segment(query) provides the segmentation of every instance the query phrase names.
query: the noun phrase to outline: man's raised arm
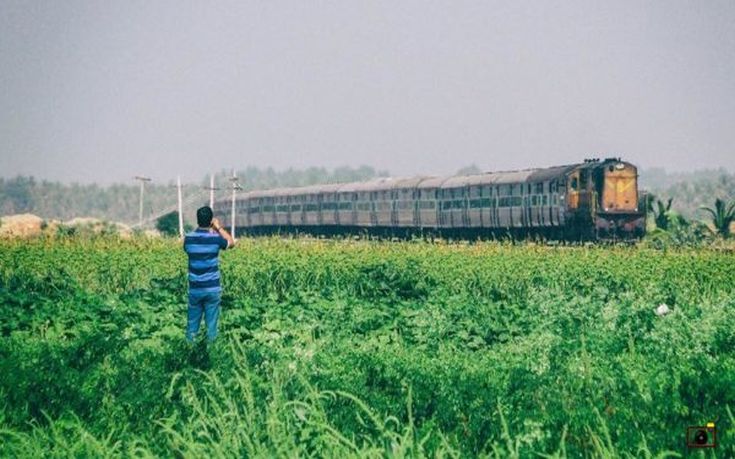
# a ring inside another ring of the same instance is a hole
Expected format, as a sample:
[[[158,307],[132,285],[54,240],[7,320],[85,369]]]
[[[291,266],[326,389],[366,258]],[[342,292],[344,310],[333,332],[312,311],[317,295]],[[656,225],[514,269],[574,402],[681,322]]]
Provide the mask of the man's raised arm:
[[[223,226],[222,226],[217,218],[212,219],[211,227],[221,235],[227,242],[227,249],[235,247],[235,240]]]

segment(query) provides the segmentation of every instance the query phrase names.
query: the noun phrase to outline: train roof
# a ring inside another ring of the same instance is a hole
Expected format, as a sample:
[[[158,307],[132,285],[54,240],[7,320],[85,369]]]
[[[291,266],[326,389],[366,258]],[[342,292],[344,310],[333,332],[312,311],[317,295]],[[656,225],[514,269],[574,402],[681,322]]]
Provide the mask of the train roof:
[[[344,183],[322,184],[298,187],[288,187],[265,190],[253,190],[240,195],[240,198],[253,198],[269,196],[287,196],[324,193],[365,192],[409,188],[425,189],[440,188],[444,189],[475,185],[489,185],[546,181],[562,177],[576,168],[588,168],[592,169],[602,167],[613,161],[633,165],[618,158],[607,158],[602,161],[597,160],[587,161],[580,163],[542,168],[509,171],[487,172],[478,174],[455,176],[419,176],[397,177],[380,177],[365,181]]]
[[[578,167],[583,164],[573,164],[569,165],[557,166],[546,168],[536,169],[527,177],[527,181],[534,182],[542,181],[546,181],[557,178],[563,176],[572,170]]]
[[[424,180],[419,183],[417,188],[422,189],[440,188],[444,182],[452,178],[454,176],[442,176],[438,177],[431,177]]]

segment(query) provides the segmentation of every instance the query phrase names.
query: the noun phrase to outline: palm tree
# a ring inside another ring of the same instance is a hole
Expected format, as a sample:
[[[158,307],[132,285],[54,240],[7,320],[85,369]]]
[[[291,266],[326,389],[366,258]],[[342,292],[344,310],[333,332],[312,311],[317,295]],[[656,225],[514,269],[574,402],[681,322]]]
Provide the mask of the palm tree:
[[[717,197],[714,208],[705,207],[701,207],[701,209],[709,213],[712,217],[712,222],[715,230],[725,238],[729,237],[730,233],[730,226],[733,221],[735,221],[735,201],[734,201],[728,205],[724,200]]]
[[[654,216],[654,220],[657,227],[663,230],[667,230],[669,226],[670,220],[670,212],[673,198],[669,198],[665,206],[660,199],[656,199],[657,209],[653,209]]]

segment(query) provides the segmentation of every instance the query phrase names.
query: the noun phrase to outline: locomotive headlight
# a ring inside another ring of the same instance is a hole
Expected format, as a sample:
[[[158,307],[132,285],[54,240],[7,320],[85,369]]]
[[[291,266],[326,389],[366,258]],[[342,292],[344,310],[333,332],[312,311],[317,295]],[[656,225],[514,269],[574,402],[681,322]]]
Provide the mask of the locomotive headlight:
[[[625,168],[624,164],[620,163],[618,163],[615,165],[615,169],[619,170],[623,170]]]

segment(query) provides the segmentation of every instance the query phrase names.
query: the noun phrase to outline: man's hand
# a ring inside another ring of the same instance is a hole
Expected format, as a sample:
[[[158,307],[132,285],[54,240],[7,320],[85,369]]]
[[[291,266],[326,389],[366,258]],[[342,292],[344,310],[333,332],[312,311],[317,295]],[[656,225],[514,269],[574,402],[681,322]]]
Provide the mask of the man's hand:
[[[210,227],[216,231],[223,237],[227,240],[228,244],[227,248],[233,248],[235,245],[235,241],[229,233],[222,226],[217,218],[213,218]]]

